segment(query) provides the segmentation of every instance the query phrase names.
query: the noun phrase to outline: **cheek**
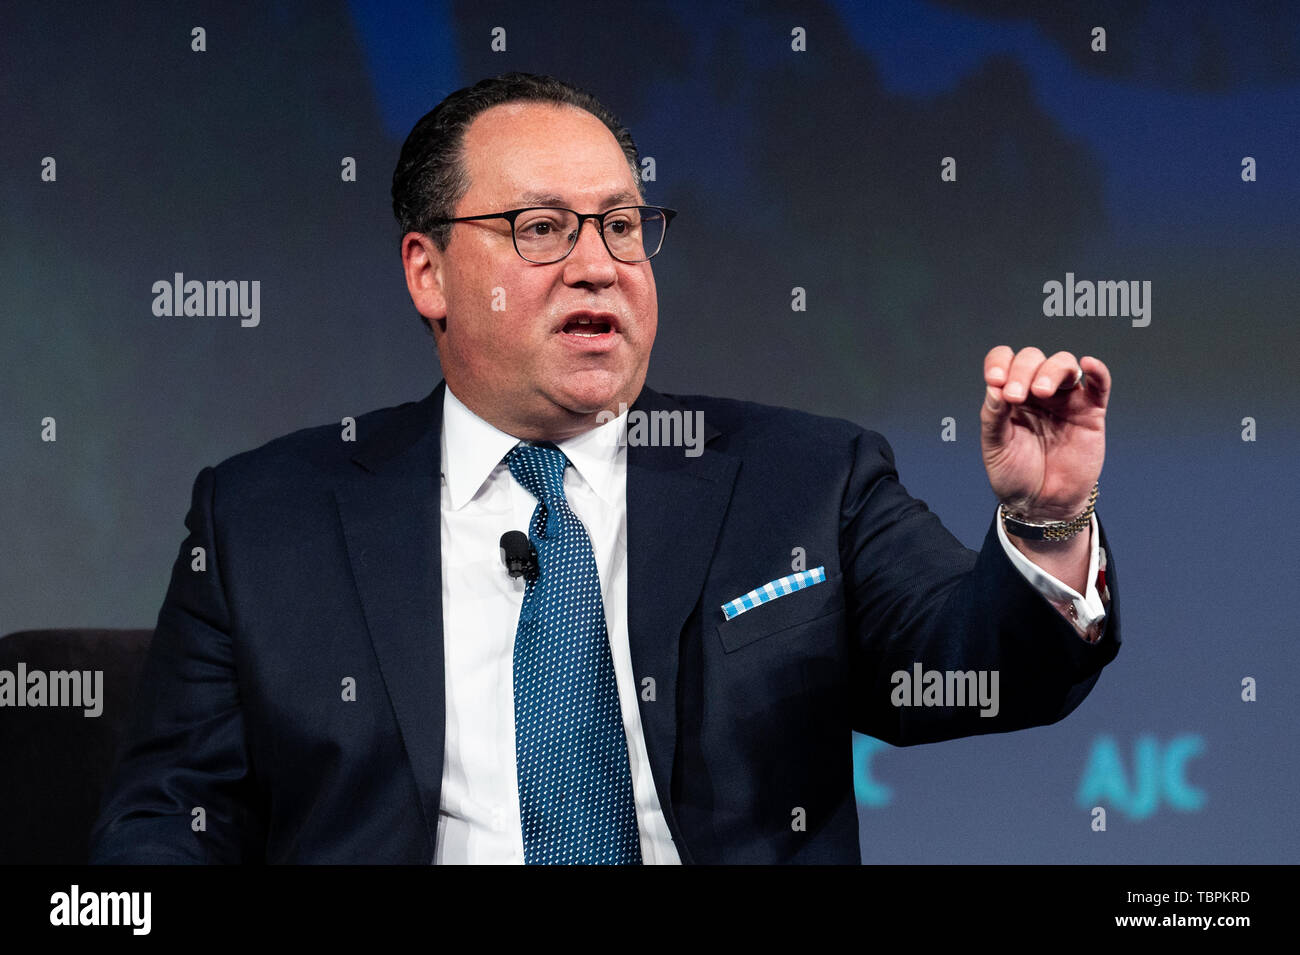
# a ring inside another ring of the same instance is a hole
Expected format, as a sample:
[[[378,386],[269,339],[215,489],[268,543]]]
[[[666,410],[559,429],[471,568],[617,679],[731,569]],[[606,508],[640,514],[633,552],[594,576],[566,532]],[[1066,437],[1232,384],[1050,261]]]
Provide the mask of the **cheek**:
[[[647,343],[653,341],[657,328],[657,291],[652,272],[647,272],[640,297],[641,312],[645,316],[643,326]]]
[[[483,375],[516,375],[538,366],[545,354],[546,337],[550,332],[547,291],[532,288],[528,282],[515,277],[481,289],[478,307],[464,310],[458,342],[458,356],[465,366],[477,369]]]
[[[470,366],[486,366],[527,350],[527,340],[520,323],[530,307],[528,285],[515,275],[503,274],[500,265],[488,260],[470,264],[455,276],[454,293],[448,300],[449,310],[448,336],[460,360]]]

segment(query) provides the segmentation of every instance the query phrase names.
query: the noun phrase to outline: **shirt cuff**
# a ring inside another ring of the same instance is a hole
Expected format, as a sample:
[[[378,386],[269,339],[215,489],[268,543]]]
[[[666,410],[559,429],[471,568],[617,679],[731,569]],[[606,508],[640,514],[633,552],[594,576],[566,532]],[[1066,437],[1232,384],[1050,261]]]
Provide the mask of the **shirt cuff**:
[[[1105,572],[1106,560],[1104,551],[1100,546],[1100,538],[1095,511],[1090,520],[1090,533],[1091,550],[1087,577],[1088,585],[1086,596],[1081,594],[1031,561],[1011,542],[999,517],[995,517],[999,539],[1009,559],[1026,580],[1067,617],[1082,637],[1090,642],[1096,642],[1100,637],[1101,626],[1106,614],[1106,606],[1098,589],[1099,571]]]

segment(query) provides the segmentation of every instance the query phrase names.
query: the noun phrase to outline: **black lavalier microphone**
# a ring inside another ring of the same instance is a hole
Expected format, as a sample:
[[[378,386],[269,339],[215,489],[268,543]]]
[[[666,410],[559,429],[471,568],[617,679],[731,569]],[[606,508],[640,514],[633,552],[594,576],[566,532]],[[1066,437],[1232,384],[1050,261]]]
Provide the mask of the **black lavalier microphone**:
[[[539,572],[539,564],[536,550],[527,535],[517,530],[505,532],[500,539],[500,548],[503,560],[510,576],[514,578],[524,576],[529,580],[535,579]]]

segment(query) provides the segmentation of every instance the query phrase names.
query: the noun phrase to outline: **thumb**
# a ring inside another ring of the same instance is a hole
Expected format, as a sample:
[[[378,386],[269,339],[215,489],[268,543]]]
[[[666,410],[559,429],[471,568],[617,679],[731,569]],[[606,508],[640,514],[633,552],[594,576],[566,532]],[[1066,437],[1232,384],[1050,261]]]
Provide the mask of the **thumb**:
[[[1011,406],[1003,397],[1001,387],[986,386],[985,398],[981,410],[981,421],[986,437],[995,438],[1000,435],[1010,414]]]

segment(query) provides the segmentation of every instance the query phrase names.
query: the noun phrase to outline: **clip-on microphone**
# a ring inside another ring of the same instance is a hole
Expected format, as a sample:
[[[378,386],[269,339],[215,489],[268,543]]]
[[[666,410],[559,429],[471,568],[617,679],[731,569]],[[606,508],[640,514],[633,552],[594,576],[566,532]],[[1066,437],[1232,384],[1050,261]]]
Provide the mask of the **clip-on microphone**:
[[[507,571],[512,578],[524,577],[531,582],[539,575],[539,565],[536,550],[528,536],[521,531],[513,530],[505,533],[500,539],[500,548]]]

